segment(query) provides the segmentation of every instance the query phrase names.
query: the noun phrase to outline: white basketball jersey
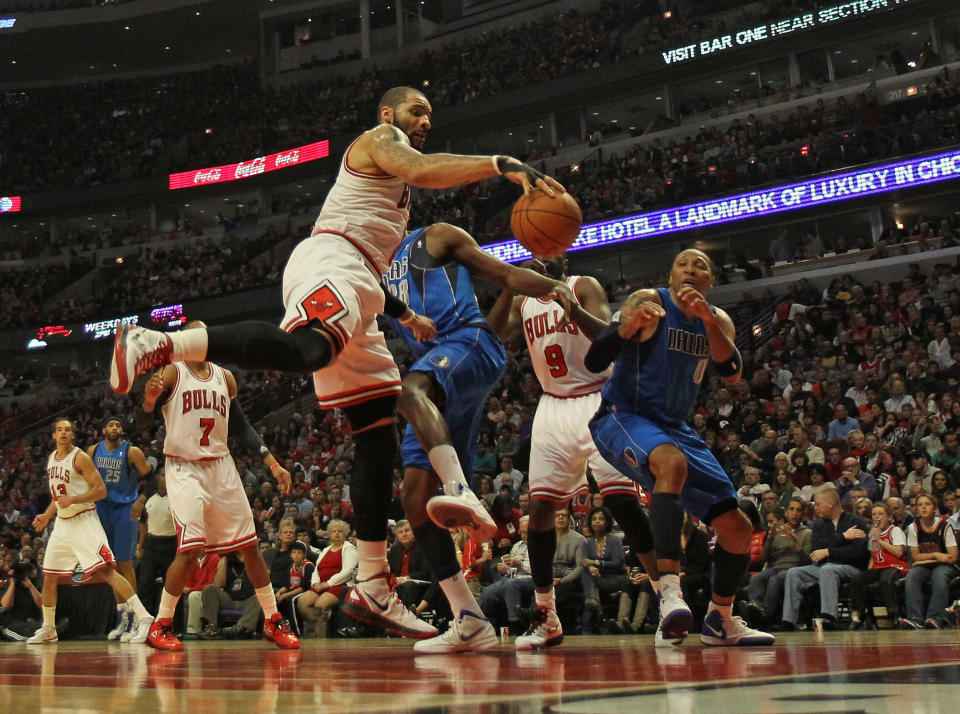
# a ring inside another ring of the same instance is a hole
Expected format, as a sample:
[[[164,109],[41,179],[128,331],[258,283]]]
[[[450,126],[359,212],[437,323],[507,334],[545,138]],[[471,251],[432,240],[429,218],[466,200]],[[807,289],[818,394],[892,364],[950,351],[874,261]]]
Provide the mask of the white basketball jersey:
[[[600,373],[593,373],[586,369],[583,360],[592,342],[572,322],[558,329],[558,324],[563,316],[563,309],[558,303],[538,298],[524,297],[521,304],[522,327],[535,373],[545,393],[560,397],[578,396],[598,391],[605,382],[612,368]],[[564,282],[573,291],[579,277],[570,275]]]
[[[224,370],[217,365],[207,362],[211,374],[206,378],[199,378],[184,362],[173,362],[177,372],[177,381],[170,396],[162,408],[166,426],[164,449],[166,455],[188,460],[200,460],[218,458],[228,454],[228,425],[231,400]]]
[[[405,234],[409,218],[410,190],[404,181],[392,175],[378,175],[359,172],[349,167],[349,157],[356,140],[344,154],[337,179],[326,198],[311,233],[332,232],[347,238],[376,269],[378,278],[389,269],[393,255]]]
[[[57,505],[58,517],[63,518],[69,518],[83,512],[94,509],[95,505],[91,502],[79,503],[63,508],[59,504],[59,499],[64,496],[78,496],[89,492],[89,486],[83,476],[75,466],[75,460],[81,450],[75,446],[63,459],[57,459],[57,452],[53,451],[48,457],[47,468],[48,485],[52,496]]]

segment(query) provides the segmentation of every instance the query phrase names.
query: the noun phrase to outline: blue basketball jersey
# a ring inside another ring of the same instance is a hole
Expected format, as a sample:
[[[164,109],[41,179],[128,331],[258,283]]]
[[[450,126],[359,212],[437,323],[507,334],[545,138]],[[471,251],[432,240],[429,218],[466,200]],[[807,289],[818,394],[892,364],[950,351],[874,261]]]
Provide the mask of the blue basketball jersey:
[[[621,409],[666,423],[679,424],[687,419],[696,401],[710,358],[709,344],[703,322],[698,318],[688,319],[674,302],[667,288],[657,288],[666,315],[659,322],[654,334],[646,342],[628,341],[615,362],[613,371],[602,392],[604,399]]]
[[[406,236],[395,253],[390,267],[383,280],[390,293],[401,300],[417,313],[430,317],[436,324],[438,341],[464,327],[488,327],[478,305],[469,271],[454,261],[442,262],[434,257],[427,251],[425,229],[419,229]],[[418,343],[410,330],[401,326],[398,321],[390,319],[394,329],[401,335],[412,354],[419,358],[436,345],[437,341]]]
[[[125,440],[114,450],[109,450],[105,441],[99,442],[95,450],[93,461],[95,466],[101,474],[107,490],[106,502],[121,504],[133,502],[138,497],[138,490],[139,472],[136,476],[132,475],[128,460],[129,442]]]

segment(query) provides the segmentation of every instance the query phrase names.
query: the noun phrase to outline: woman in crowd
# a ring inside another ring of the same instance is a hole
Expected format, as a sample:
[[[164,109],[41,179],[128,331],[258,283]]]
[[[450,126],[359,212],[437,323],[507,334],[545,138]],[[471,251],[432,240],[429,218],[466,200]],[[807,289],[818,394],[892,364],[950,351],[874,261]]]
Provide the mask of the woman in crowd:
[[[591,533],[583,547],[582,572],[581,580],[585,597],[583,617],[583,634],[599,633],[599,626],[602,619],[601,597],[607,594],[629,590],[630,580],[626,573],[622,541],[613,532],[613,517],[609,510],[601,506],[592,508],[587,519]],[[629,618],[629,599],[627,599],[627,611],[619,613],[617,620],[621,621]]]
[[[305,622],[319,622],[318,633],[322,635],[325,623],[333,609],[339,604],[341,593],[354,579],[359,561],[358,551],[355,545],[347,540],[351,529],[347,523],[341,520],[335,519],[327,524],[327,533],[330,543],[320,554],[310,584],[310,589],[297,596],[295,601],[296,609]]]
[[[790,473],[784,468],[777,469],[772,489],[777,495],[781,507],[786,508],[791,498],[799,495],[800,489],[795,486]]]

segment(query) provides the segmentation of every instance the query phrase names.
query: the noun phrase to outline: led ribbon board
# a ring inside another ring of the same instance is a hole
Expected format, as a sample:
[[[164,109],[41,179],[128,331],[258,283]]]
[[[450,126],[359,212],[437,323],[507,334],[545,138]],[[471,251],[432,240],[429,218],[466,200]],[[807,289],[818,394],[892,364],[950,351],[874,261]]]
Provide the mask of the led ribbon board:
[[[329,141],[324,140],[299,147],[237,163],[169,174],[169,190],[220,183],[248,178],[265,173],[304,163],[329,156]]]
[[[712,226],[864,197],[900,189],[920,186],[960,178],[960,150],[947,152],[825,176],[804,181],[616,219],[584,225],[569,251],[581,250]],[[531,258],[532,254],[515,240],[511,240],[482,246],[485,251],[507,262],[517,262]]]
[[[818,10],[804,13],[752,27],[743,27],[733,32],[663,51],[661,57],[667,66],[707,56],[712,56],[735,49],[748,46],[794,33],[811,31],[840,22],[854,20],[909,4],[915,4],[923,0],[852,0],[822,6]]]
[[[21,196],[0,196],[0,213],[8,213],[19,212],[21,209]]]

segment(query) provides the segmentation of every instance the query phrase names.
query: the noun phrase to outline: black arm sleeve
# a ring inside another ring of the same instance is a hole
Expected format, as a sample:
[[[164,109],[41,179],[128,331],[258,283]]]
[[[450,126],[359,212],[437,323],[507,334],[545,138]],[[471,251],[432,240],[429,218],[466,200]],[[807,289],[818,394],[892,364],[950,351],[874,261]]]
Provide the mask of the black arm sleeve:
[[[584,358],[584,365],[590,372],[597,373],[604,371],[617,357],[627,341],[619,335],[618,330],[620,325],[619,321],[614,321],[603,330],[593,342]]]
[[[381,282],[381,287],[385,296],[385,305],[383,313],[389,317],[396,319],[400,319],[408,309],[408,305],[398,298],[392,295]]]
[[[229,433],[234,436],[250,451],[258,454],[262,458],[266,457],[263,451],[266,447],[259,435],[246,418],[238,399],[233,399],[231,403],[228,426]]]
[[[157,481],[156,470],[152,468],[147,475],[141,475],[138,484],[138,495],[142,495],[149,499],[153,495],[157,492]]]

